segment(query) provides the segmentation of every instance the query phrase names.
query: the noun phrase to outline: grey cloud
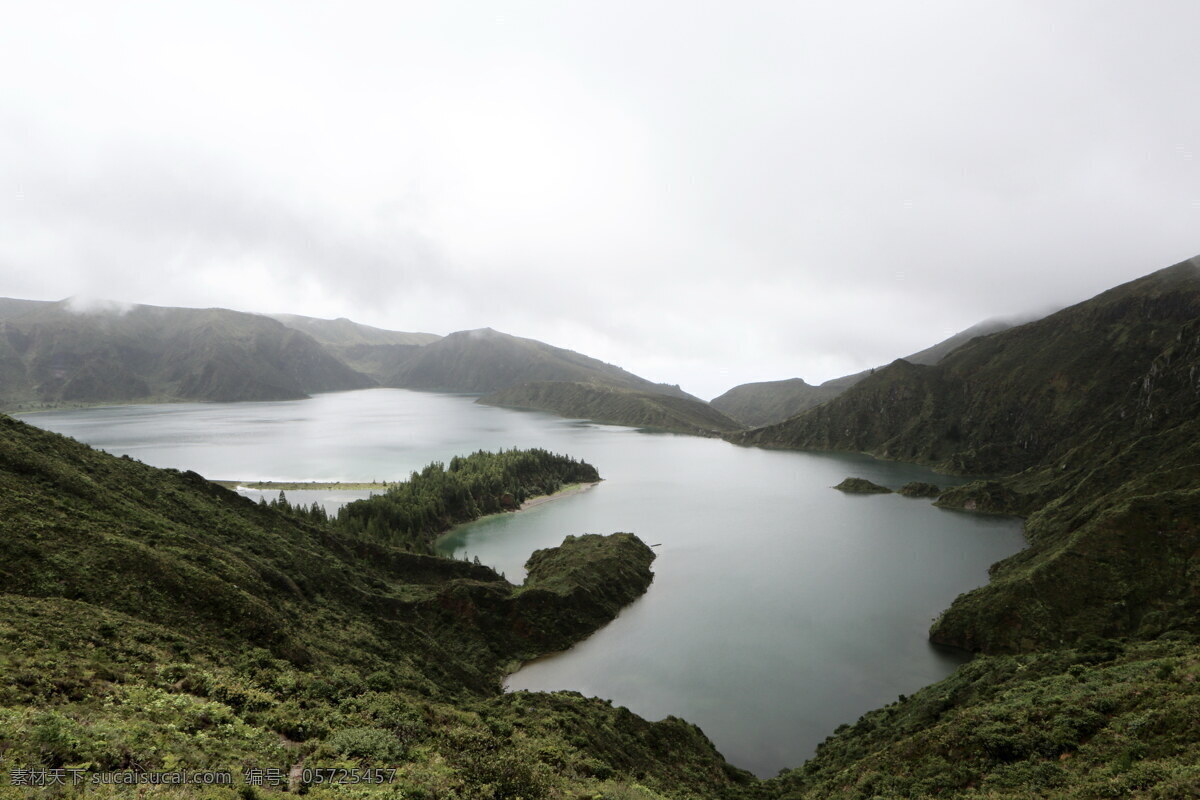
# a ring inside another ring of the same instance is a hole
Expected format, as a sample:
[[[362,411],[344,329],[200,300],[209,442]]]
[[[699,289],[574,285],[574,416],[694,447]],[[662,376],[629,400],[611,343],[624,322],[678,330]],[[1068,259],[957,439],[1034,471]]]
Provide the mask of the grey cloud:
[[[183,27],[164,12],[80,4],[65,15],[26,5],[0,35],[0,294],[47,298],[88,293],[131,302],[213,305],[355,318],[373,325],[440,332],[486,325],[580,350],[711,397],[735,382],[799,376],[816,381],[888,361],[988,317],[1068,303],[1195,254],[1200,207],[1200,108],[1192,102],[1200,58],[1190,39],[1200,20],[1200,7],[1185,2],[1119,3],[747,3],[604,2],[410,6],[352,2],[336,13],[288,4],[212,4],[188,9]]]

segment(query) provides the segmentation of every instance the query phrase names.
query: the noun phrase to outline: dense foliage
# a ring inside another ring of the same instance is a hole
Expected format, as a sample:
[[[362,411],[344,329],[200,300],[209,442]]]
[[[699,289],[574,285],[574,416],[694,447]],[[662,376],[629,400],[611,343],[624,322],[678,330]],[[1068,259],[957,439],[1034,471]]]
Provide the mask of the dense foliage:
[[[591,464],[536,448],[524,450],[502,450],[497,453],[479,451],[468,456],[453,457],[448,466],[436,461],[411,475],[409,481],[393,485],[379,495],[347,504],[339,512],[336,523],[338,528],[354,536],[416,552],[432,553],[435,537],[455,525],[468,522],[487,514],[516,510],[528,498],[557,492],[567,484],[600,481],[599,473]]]
[[[820,747],[815,758],[765,787],[773,797],[849,800],[876,798],[1104,798],[1137,797],[1183,800],[1200,796],[1200,739],[1195,728],[1200,706],[1200,650],[1194,637],[1183,635],[1146,642],[1118,642],[1089,636],[1073,647],[1013,656],[983,656],[960,668],[953,676],[843,726]]]

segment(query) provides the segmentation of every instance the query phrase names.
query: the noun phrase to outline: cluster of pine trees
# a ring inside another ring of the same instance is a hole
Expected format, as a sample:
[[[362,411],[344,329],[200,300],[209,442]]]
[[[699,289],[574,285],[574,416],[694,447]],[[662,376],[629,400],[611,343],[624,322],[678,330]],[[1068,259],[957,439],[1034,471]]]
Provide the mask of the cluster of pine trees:
[[[452,526],[470,521],[487,514],[516,509],[529,497],[554,493],[567,484],[599,481],[599,474],[593,466],[570,457],[535,448],[524,450],[502,450],[496,453],[481,451],[451,459],[448,465],[435,462],[412,474],[409,481],[392,486],[382,494],[347,504],[339,512],[335,524],[348,533],[415,552],[432,553],[434,539]]]
[[[295,504],[288,501],[285,492],[281,490],[277,498],[267,502],[264,498],[260,499],[260,503],[274,509],[278,510],[319,523],[327,523],[329,519],[328,511],[318,502],[314,501],[309,507],[299,503]]]

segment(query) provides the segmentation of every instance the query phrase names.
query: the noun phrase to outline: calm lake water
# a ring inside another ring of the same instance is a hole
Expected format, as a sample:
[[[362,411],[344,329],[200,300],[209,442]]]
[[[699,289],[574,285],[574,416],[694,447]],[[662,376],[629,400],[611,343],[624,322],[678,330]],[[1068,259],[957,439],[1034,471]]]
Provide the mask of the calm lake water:
[[[471,397],[375,388],[284,402],[126,406],[24,415],[25,421],[157,466],[194,470],[210,478],[231,480],[330,481],[399,480],[428,463],[481,449],[543,447],[594,463],[605,480],[596,488],[521,512],[488,518],[454,531],[441,542],[448,554],[477,556],[519,583],[528,554],[574,533],[630,531],[658,547],[651,589],[609,625],[570,651],[531,663],[509,678],[510,689],[570,689],[610,699],[651,720],[674,714],[700,726],[730,762],[765,776],[802,763],[835,727],[947,675],[962,659],[926,643],[928,623],[958,595],[987,581],[987,566],[1023,546],[1019,521],[937,510],[926,499],[845,495],[829,488],[852,474],[895,488],[911,480],[958,483],[924,468],[857,457],[750,449],[696,437],[651,433],[477,405]],[[289,499],[339,504],[360,495],[288,492]]]

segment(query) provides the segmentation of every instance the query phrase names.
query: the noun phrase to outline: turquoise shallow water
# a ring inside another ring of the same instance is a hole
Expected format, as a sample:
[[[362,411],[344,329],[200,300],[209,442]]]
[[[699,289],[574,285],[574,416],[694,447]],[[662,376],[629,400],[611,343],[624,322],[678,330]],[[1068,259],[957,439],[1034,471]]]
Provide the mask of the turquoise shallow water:
[[[127,406],[25,415],[29,422],[158,466],[191,469],[213,478],[252,480],[398,480],[427,463],[480,449],[543,446],[596,464],[605,481],[589,491],[462,527],[441,542],[447,553],[479,557],[519,582],[528,554],[573,533],[631,531],[656,548],[655,579],[648,593],[606,627],[571,650],[527,665],[508,680],[513,689],[571,689],[608,698],[652,720],[674,714],[699,725],[730,761],[764,776],[801,763],[835,727],[948,674],[961,659],[926,642],[927,625],[957,594],[986,582],[988,565],[1023,546],[1019,521],[937,510],[927,500],[843,494],[829,488],[851,474],[895,488],[909,481],[958,482],[919,467],[850,456],[757,450],[689,436],[657,434],[477,405],[471,397],[376,389],[285,402]],[[290,499],[338,504],[355,493],[288,493]]]

